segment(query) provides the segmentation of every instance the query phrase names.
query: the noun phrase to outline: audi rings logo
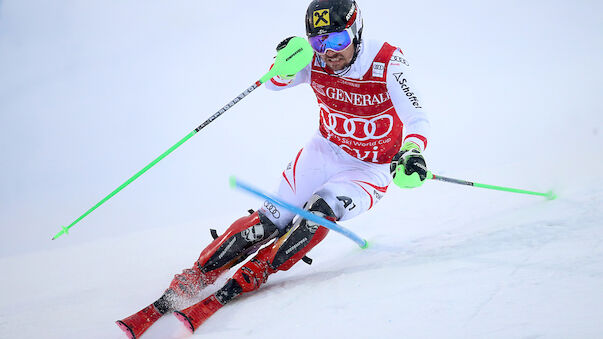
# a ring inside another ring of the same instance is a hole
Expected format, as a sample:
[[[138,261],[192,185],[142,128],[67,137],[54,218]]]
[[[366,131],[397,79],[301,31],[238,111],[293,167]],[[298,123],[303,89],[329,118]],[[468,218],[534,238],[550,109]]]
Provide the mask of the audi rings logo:
[[[279,219],[280,217],[280,213],[277,207],[275,206],[271,203],[267,201],[265,201],[264,204],[265,209],[271,213],[275,219]]]
[[[384,138],[392,131],[394,124],[394,120],[392,116],[388,114],[384,114],[371,119],[357,118],[349,118],[342,114],[336,113],[330,113],[329,109],[325,105],[321,104],[321,109],[323,113],[321,118],[324,127],[336,135],[342,137],[351,138],[358,141],[376,140]]]

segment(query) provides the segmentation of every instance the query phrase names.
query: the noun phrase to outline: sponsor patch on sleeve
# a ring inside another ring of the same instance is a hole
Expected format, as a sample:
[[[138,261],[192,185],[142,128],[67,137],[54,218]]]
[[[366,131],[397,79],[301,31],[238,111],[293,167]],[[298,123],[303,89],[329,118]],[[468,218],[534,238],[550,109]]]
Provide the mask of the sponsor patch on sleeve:
[[[408,62],[405,58],[401,57],[402,56],[393,55],[391,59],[389,60],[392,62],[403,64],[407,66],[410,66]]]

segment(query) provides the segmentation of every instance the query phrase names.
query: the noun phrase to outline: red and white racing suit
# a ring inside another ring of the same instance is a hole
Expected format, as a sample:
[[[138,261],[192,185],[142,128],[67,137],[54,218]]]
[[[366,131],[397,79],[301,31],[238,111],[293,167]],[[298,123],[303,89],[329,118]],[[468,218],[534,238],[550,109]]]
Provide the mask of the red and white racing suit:
[[[392,158],[407,140],[416,143],[423,151],[426,147],[429,130],[429,124],[420,99],[412,79],[412,74],[408,61],[400,49],[385,43],[372,40],[363,40],[358,56],[347,72],[341,76],[335,75],[315,56],[312,62],[291,80],[286,81],[277,76],[265,84],[269,90],[280,90],[306,83],[310,85],[316,94],[320,111],[318,132],[295,156],[283,172],[277,195],[281,199],[300,207],[314,194],[321,196],[333,210],[338,220],[346,220],[358,215],[373,207],[384,195],[391,180],[389,165]],[[290,223],[295,214],[265,202],[260,210],[281,229]]]

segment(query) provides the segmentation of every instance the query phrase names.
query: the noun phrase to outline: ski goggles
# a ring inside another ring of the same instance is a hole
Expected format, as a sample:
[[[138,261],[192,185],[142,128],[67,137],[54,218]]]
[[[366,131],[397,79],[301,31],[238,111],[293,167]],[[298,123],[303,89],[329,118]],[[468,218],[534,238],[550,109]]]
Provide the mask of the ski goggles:
[[[331,50],[335,52],[340,52],[349,46],[352,42],[350,28],[343,31],[331,33],[317,36],[311,37],[309,39],[310,44],[315,51],[320,54],[324,54],[327,50]]]

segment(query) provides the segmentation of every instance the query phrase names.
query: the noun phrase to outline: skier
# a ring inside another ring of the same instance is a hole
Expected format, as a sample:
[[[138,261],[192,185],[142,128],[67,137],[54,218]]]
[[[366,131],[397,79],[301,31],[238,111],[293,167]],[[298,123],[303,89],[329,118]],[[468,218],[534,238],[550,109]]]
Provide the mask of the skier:
[[[315,53],[312,63],[295,75],[274,78],[265,85],[271,90],[282,90],[304,83],[309,84],[316,94],[319,108],[319,131],[295,156],[283,172],[276,196],[331,221],[348,220],[372,208],[384,195],[392,179],[397,186],[408,188],[420,186],[427,177],[427,168],[422,154],[427,144],[429,124],[411,76],[409,64],[401,50],[387,43],[362,39],[363,22],[359,8],[354,0],[313,0],[308,7],[305,20],[307,37]],[[259,210],[237,220],[220,237],[213,233],[215,239],[202,252],[192,267],[175,276],[169,287],[157,301],[131,316],[116,322],[130,338],[137,338],[164,314],[181,309],[182,303],[198,294],[201,289],[215,282],[221,274],[255,253],[254,257],[237,270],[222,288],[202,301],[184,310],[176,312],[176,316],[193,331],[214,312],[239,295],[256,290],[274,273],[287,270],[300,260],[327,235],[329,229],[296,216],[291,212],[265,201]],[[278,44],[277,51],[288,45],[289,37]]]

